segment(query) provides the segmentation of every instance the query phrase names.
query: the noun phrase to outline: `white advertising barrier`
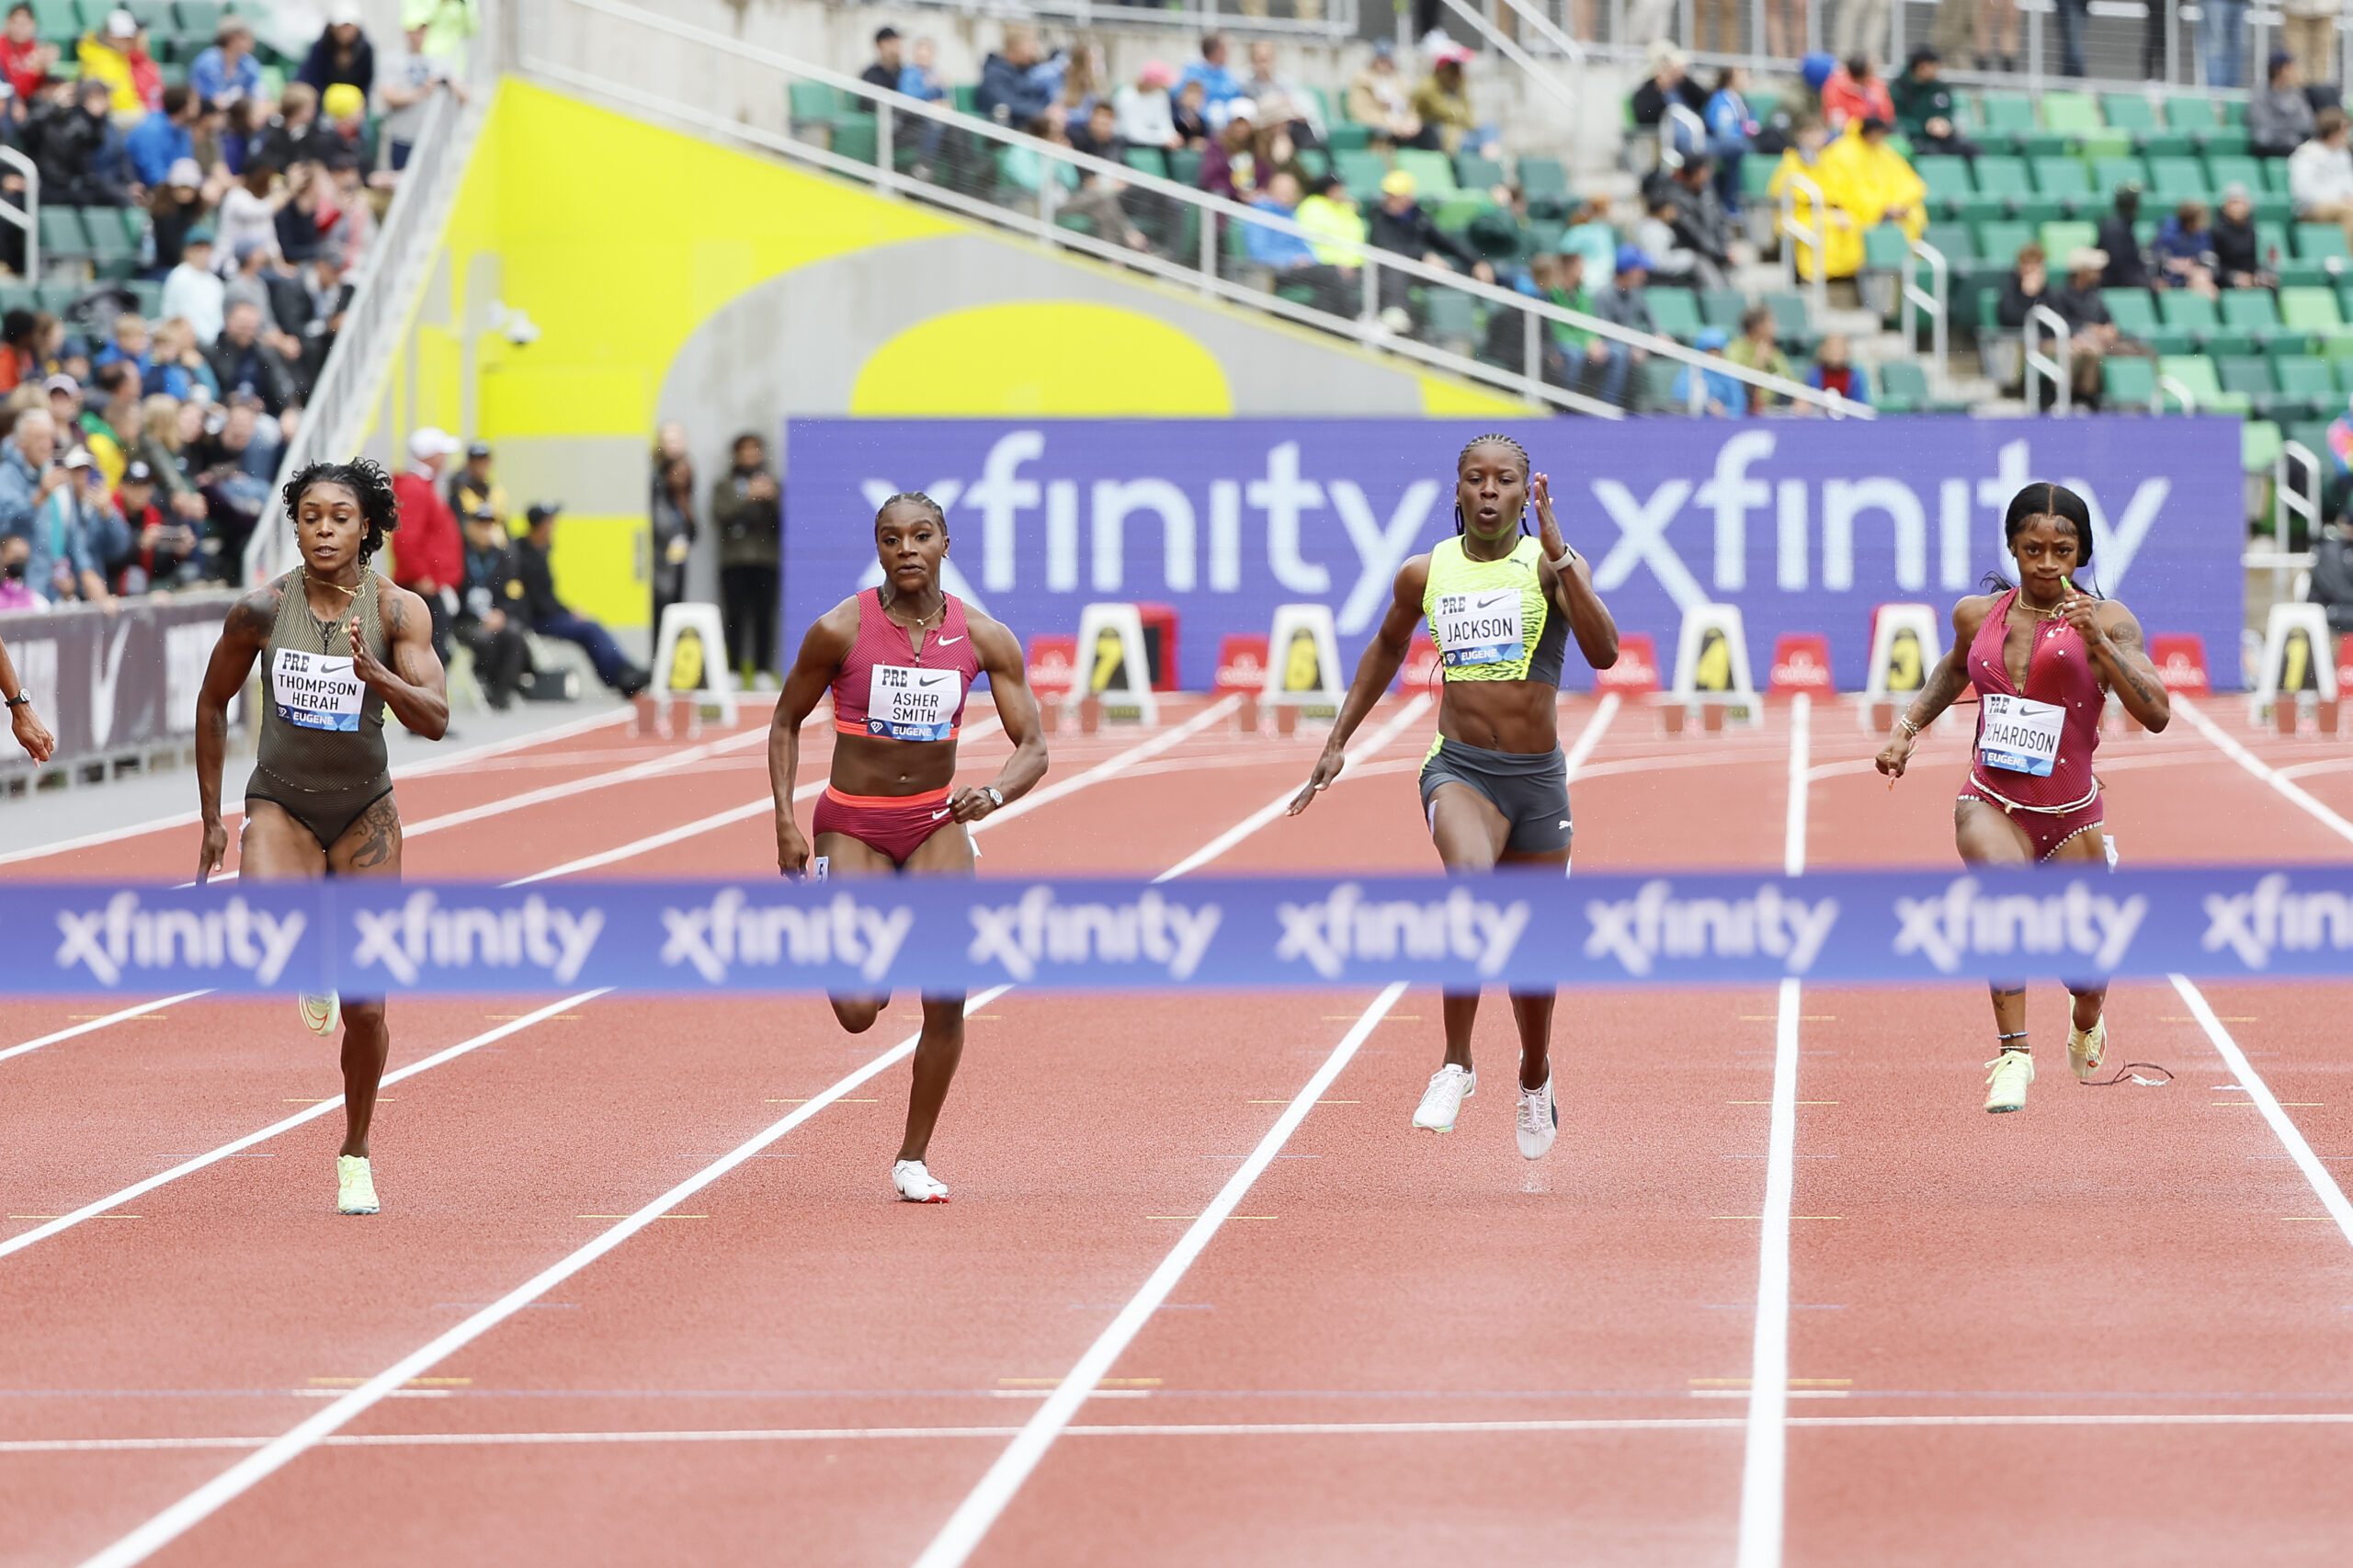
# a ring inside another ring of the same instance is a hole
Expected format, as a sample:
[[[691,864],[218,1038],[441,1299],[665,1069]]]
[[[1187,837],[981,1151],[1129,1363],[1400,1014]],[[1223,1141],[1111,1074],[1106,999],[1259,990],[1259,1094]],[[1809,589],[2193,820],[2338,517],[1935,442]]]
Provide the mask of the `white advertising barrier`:
[[[1875,609],[1865,697],[1868,703],[1914,695],[1924,687],[1928,674],[1942,656],[1938,614],[1932,605],[1918,603],[1889,603]]]
[[[1157,723],[1156,701],[1151,687],[1145,638],[1139,611],[1133,603],[1091,603],[1082,612],[1077,641],[1080,678],[1064,702],[1068,709],[1091,697],[1099,702],[1105,720]]]
[[[2274,604],[2269,612],[2253,707],[2259,710],[2280,697],[2312,691],[2324,702],[2335,702],[2339,695],[2332,641],[2324,606],[2310,603]]]
[[[1695,605],[1684,612],[1679,633],[1673,686],[1668,700],[1677,705],[1713,704],[1747,708],[1751,714],[1762,715],[1753,683],[1742,613],[1737,606],[1717,603]]]
[[[1267,676],[1260,696],[1261,701],[1277,706],[1296,708],[1303,717],[1336,718],[1345,690],[1332,609],[1323,604],[1299,603],[1278,606],[1269,632]]]
[[[681,602],[665,607],[659,625],[653,665],[654,678],[648,694],[668,700],[692,700],[699,707],[717,708],[719,720],[732,727],[736,722],[734,676],[728,668],[723,625],[719,607],[707,603]]]

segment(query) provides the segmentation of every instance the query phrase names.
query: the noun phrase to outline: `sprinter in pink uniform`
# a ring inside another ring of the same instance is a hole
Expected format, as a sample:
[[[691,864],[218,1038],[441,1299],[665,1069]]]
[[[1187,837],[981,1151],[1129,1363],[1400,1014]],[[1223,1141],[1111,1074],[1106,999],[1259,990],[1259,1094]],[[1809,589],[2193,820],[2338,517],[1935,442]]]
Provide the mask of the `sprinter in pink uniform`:
[[[926,495],[903,493],[883,503],[873,526],[885,582],[843,601],[810,629],[777,703],[768,744],[779,869],[787,876],[972,875],[975,852],[967,827],[1030,790],[1047,770],[1046,751],[1018,642],[1008,630],[944,592],[939,576],[949,540],[942,509]],[[927,1145],[963,1047],[963,994],[926,994],[904,1143],[892,1174],[895,1189],[905,1201],[946,1202],[949,1190],[926,1170]],[[1015,748],[990,786],[954,788],[958,735],[972,680],[987,674],[998,717]],[[793,806],[801,726],[830,686],[836,733],[830,778],[813,815],[813,846],[798,829]],[[887,995],[831,998],[837,1018],[853,1034],[870,1028],[888,1001]]]
[[[2135,619],[2120,602],[2097,597],[2075,581],[2092,567],[2093,532],[2085,501],[2065,487],[2036,483],[2017,494],[2005,516],[2005,539],[2018,570],[2018,586],[1990,577],[1990,593],[1960,599],[1952,614],[1954,645],[1934,670],[1876,759],[1881,773],[1902,778],[1919,733],[1965,690],[1975,687],[1980,710],[1972,765],[1955,807],[1956,839],[1963,861],[1988,865],[2107,858],[2101,785],[2091,767],[2106,698],[2112,689],[2128,712],[2152,732],[2169,722],[2169,701]],[[1996,981],[1992,988],[1998,1042],[1984,1108],[1989,1113],[2020,1110],[2035,1074],[2028,1042],[2024,984]],[[2104,986],[2069,986],[2073,1002],[2068,1059],[2078,1080],[2088,1080],[2105,1055]]]

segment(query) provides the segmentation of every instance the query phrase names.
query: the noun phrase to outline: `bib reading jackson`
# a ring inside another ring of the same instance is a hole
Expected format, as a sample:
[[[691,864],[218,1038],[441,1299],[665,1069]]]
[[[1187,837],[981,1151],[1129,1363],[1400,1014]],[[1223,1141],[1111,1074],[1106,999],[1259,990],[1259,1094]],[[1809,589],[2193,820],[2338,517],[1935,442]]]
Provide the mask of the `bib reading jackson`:
[[[1445,665],[1467,665],[1513,662],[1522,657],[1525,646],[1520,590],[1508,588],[1438,595],[1434,630]]]
[[[348,656],[328,656],[280,646],[273,653],[272,674],[276,706],[282,720],[291,724],[312,730],[357,732],[367,688],[354,673],[354,660]]]

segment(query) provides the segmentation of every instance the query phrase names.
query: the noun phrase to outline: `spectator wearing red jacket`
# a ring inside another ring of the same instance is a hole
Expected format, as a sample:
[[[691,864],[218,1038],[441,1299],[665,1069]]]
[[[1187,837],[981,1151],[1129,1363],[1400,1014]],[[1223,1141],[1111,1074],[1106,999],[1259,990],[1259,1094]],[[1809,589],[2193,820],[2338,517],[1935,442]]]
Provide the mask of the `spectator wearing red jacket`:
[[[1867,57],[1858,55],[1832,73],[1822,86],[1821,97],[1824,119],[1836,130],[1849,121],[1877,118],[1893,126],[1895,118],[1891,91]]]
[[[0,74],[4,74],[12,91],[19,118],[29,106],[59,59],[59,49],[38,39],[38,25],[30,4],[19,0],[9,8],[4,29],[0,29]]]
[[[446,665],[449,656],[449,638],[463,579],[463,543],[456,517],[442,496],[442,474],[449,456],[464,449],[464,443],[436,426],[422,426],[412,432],[408,443],[412,465],[392,481],[399,507],[400,525],[393,542],[395,584],[419,594],[431,612],[433,645]]]

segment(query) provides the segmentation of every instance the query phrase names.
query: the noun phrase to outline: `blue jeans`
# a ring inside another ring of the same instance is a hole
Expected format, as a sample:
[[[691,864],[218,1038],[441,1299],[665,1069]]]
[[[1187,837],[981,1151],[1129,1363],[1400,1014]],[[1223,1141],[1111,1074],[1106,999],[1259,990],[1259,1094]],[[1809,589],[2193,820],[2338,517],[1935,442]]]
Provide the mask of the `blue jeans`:
[[[629,665],[624,654],[609,634],[598,623],[568,612],[559,616],[541,618],[532,629],[541,636],[570,642],[581,647],[588,654],[598,676],[606,685],[618,688]]]
[[[1597,381],[1596,394],[1604,401],[1621,407],[1629,406],[1627,394],[1631,369],[1631,350],[1630,346],[1621,342],[1604,339],[1608,359],[1588,371]]]
[[[2206,85],[2217,87],[2236,87],[2245,85],[2244,51],[2245,48],[2247,0],[2202,0],[2198,42],[2206,68]]]

